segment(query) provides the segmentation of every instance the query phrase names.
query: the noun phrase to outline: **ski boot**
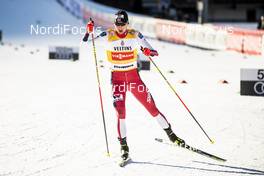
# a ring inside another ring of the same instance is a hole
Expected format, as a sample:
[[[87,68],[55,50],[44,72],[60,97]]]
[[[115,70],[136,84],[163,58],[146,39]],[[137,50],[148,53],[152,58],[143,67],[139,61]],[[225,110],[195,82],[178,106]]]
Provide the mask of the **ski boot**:
[[[179,146],[184,146],[185,145],[185,141],[182,139],[176,136],[174,132],[172,131],[171,126],[170,124],[169,127],[170,128],[164,129],[170,140],[172,142],[178,145]]]
[[[122,167],[126,165],[130,160],[129,153],[129,148],[126,141],[126,137],[124,138],[118,138],[119,142],[120,140],[121,148],[121,162],[119,163],[120,167]]]

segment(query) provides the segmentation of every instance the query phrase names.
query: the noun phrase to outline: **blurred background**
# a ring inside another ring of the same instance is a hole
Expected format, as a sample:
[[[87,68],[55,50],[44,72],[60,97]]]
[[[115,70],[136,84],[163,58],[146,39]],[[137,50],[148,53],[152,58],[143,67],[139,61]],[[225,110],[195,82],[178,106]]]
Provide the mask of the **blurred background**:
[[[97,2],[114,7],[125,9],[132,12],[149,15],[150,16],[168,19],[179,21],[192,22],[198,22],[199,10],[202,5],[202,13],[203,23],[212,22],[242,22],[255,23],[259,21],[261,17],[264,13],[264,2],[261,0],[127,0],[129,1],[115,0],[111,1],[95,0]]]

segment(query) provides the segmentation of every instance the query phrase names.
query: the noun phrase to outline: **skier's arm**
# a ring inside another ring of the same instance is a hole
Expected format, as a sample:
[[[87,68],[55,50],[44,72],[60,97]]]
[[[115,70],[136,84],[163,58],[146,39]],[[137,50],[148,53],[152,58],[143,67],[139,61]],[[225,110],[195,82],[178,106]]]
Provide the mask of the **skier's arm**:
[[[95,39],[102,40],[107,40],[107,31],[102,31],[99,35],[95,37]]]
[[[91,18],[90,20],[87,24],[86,29],[86,33],[84,37],[83,36],[83,41],[86,42],[88,41],[89,35],[93,33],[94,31],[94,20],[93,22]],[[93,39],[101,39],[99,38],[103,39],[106,39],[107,37],[107,32],[104,31],[102,32]]]
[[[158,52],[154,49],[153,48],[148,42],[143,35],[139,32],[137,32],[137,41],[140,47],[140,49],[143,53],[144,54],[147,56],[158,56]]]
[[[104,31],[102,32],[93,39],[97,40],[107,40],[107,33],[108,32]],[[83,40],[85,42],[87,42],[90,34],[87,32],[84,37]]]

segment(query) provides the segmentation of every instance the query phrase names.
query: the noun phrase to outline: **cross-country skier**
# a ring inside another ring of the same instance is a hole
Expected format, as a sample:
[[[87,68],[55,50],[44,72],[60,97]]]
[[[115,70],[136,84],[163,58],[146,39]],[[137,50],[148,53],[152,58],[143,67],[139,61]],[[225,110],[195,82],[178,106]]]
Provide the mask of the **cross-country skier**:
[[[113,97],[113,102],[117,115],[117,122],[118,140],[120,141],[121,149],[121,157],[123,161],[127,161],[129,158],[129,148],[127,143],[126,124],[126,107],[125,103],[126,99],[126,92],[130,91],[135,97],[146,109],[151,115],[165,131],[171,141],[180,145],[184,145],[185,141],[180,138],[176,136],[172,129],[170,124],[163,114],[159,110],[156,106],[152,96],[145,85],[141,79],[137,69],[137,65],[138,49],[140,49],[145,55],[149,57],[158,56],[158,52],[151,47],[151,46],[140,32],[133,29],[129,29],[128,26],[129,22],[127,13],[122,9],[115,14],[116,16],[114,23],[114,29],[111,28],[103,32],[95,39],[100,38],[105,41],[106,45],[106,52],[108,61],[111,63],[112,74],[111,81],[112,79]],[[94,25],[93,21],[89,21],[87,25],[87,33],[93,33]]]

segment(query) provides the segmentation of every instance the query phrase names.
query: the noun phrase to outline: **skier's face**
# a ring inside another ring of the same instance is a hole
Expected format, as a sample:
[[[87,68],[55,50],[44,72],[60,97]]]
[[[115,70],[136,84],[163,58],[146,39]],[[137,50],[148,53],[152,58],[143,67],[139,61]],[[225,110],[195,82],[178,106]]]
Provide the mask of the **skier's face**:
[[[115,25],[116,31],[120,34],[124,34],[122,33],[126,32],[128,25],[129,24],[124,24],[126,25]]]

